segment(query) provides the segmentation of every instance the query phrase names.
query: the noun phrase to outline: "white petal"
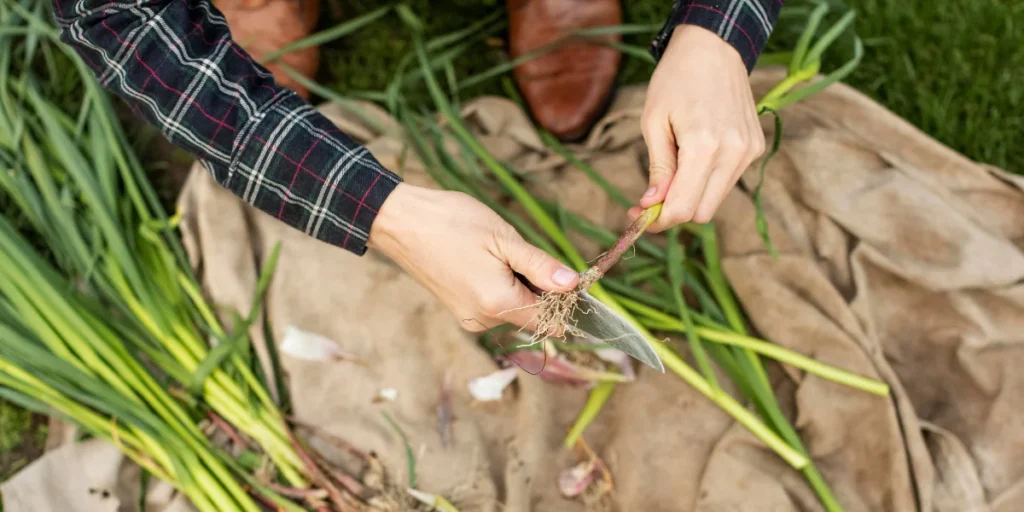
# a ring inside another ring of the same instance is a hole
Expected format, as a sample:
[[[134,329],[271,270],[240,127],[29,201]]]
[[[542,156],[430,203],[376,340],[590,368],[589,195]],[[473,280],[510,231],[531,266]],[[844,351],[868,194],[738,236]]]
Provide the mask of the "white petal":
[[[385,400],[390,401],[394,401],[397,397],[398,391],[394,388],[384,388],[379,391],[379,397]]]
[[[320,361],[333,360],[344,354],[335,342],[321,335],[301,330],[293,326],[288,326],[279,348],[282,353],[300,359]]]
[[[469,392],[474,399],[482,401],[489,401],[500,400],[504,389],[517,377],[517,368],[506,368],[481,377],[473,378],[468,384]]]

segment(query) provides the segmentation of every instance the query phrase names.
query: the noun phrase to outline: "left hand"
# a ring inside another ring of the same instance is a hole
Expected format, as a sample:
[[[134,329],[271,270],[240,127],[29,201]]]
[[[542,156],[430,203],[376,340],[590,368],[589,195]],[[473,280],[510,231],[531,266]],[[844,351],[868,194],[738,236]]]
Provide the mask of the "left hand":
[[[649,151],[650,169],[649,188],[637,206],[630,210],[630,216],[636,218],[642,210],[660,202],[663,206],[662,213],[648,231],[658,232],[685,222],[705,223],[711,220],[718,207],[749,165],[765,151],[765,138],[759,122],[746,68],[738,51],[716,34],[699,26],[681,25],[676,29],[651,79],[641,120],[643,135]]]
[[[371,228],[368,245],[385,254],[440,300],[468,331],[479,332],[507,322],[535,331],[538,296],[514,275],[520,274],[543,291],[567,292],[577,286],[579,275],[542,250],[526,242],[512,226],[478,200],[460,192],[437,190],[400,183],[383,204]]]

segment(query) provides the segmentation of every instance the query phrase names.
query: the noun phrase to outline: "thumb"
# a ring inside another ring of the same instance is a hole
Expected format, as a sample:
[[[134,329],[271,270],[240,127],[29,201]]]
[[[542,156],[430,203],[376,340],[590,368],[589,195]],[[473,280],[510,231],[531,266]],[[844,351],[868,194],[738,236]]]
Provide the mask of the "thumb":
[[[534,285],[543,290],[561,292],[568,291],[575,287],[579,280],[579,274],[542,250],[531,245],[517,235],[514,239],[507,243],[504,251],[506,259],[512,270],[524,276]]]
[[[656,204],[663,202],[666,196],[677,166],[677,147],[671,128],[665,123],[655,123],[648,128],[644,136],[649,151],[649,188],[640,201],[640,206],[645,209]]]

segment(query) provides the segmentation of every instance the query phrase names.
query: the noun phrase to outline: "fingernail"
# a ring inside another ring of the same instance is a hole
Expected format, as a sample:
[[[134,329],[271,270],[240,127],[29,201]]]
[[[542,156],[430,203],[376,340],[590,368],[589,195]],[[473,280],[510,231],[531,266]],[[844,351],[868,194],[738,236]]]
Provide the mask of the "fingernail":
[[[570,269],[565,267],[563,267],[554,272],[552,276],[553,281],[560,286],[565,286],[570,284],[577,277],[577,273]]]
[[[657,191],[657,187],[651,187],[644,193],[643,198],[647,199],[645,198],[653,197]]]

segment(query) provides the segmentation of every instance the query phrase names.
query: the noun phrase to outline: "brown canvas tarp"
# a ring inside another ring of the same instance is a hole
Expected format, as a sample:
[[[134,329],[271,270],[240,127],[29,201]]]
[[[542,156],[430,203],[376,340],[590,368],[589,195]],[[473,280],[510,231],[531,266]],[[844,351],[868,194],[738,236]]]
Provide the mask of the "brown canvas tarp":
[[[936,142],[849,87],[838,85],[784,111],[783,149],[769,164],[764,200],[779,258],[768,256],[756,231],[750,194],[735,189],[716,216],[725,270],[755,329],[767,339],[831,365],[887,381],[894,392],[884,399],[772,364],[778,397],[840,503],[849,511],[1017,511],[1024,497],[1024,407],[1024,340],[1024,180],[973,162]],[[219,305],[245,310],[254,294],[258,267],[276,244],[282,242],[280,262],[265,303],[277,342],[290,327],[324,336],[369,363],[283,359],[296,417],[378,455],[399,484],[406,483],[404,443],[380,412],[386,411],[406,433],[417,456],[418,487],[447,496],[463,511],[570,511],[594,508],[560,496],[557,475],[577,461],[560,443],[587,398],[587,390],[554,385],[522,372],[498,402],[474,402],[466,382],[500,368],[432,296],[385,259],[371,252],[361,258],[317,242],[242,204],[196,167],[182,195],[185,238],[209,294]],[[619,386],[585,438],[614,474],[615,493],[597,508],[628,511],[799,511],[822,509],[805,479],[679,378],[642,369],[636,382]],[[491,152],[534,176],[533,191],[614,230],[622,230],[627,216],[587,179],[542,145],[524,113],[506,99],[484,97],[465,103],[464,114]],[[107,488],[128,507],[132,487],[117,483],[130,467],[105,445],[88,449],[68,445],[51,453],[2,486],[7,510],[113,511],[79,496],[85,488]],[[592,136],[573,150],[633,198],[645,189],[645,151],[638,124],[644,89],[624,88]],[[339,108],[322,109],[389,166],[417,185],[432,184],[394,135],[375,132]],[[444,444],[437,428],[442,382],[451,381],[451,443]],[[757,70],[751,80],[761,94],[781,76],[776,70]],[[759,177],[756,165],[743,178],[749,190]],[[381,111],[366,107],[388,127],[395,124]],[[376,400],[382,389],[394,389],[395,400]],[[574,240],[592,256],[597,248],[581,239]]]

